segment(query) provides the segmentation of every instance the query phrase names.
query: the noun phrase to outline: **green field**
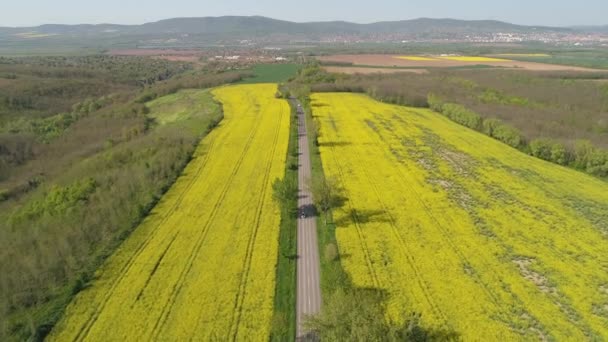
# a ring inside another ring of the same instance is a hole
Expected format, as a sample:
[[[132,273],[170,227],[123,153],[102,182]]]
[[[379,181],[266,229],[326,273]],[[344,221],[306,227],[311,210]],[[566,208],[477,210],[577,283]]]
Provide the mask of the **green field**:
[[[240,83],[279,83],[284,82],[288,80],[296,75],[301,66],[297,64],[258,64],[252,67],[251,71],[254,75],[253,77],[247,78]]]
[[[599,69],[608,69],[608,53],[602,50],[583,50],[579,51],[563,51],[547,52],[548,56],[512,56],[508,58],[515,60],[543,63],[565,65],[590,68]]]
[[[220,111],[220,104],[213,100],[213,96],[209,90],[196,90],[191,89],[187,90],[182,90],[177,93],[161,97],[146,104],[150,110],[149,117],[153,119],[155,123],[161,126],[174,123],[187,122],[185,126],[196,131],[201,131],[199,130],[209,123],[204,120],[199,120],[202,118],[210,119],[211,114]]]

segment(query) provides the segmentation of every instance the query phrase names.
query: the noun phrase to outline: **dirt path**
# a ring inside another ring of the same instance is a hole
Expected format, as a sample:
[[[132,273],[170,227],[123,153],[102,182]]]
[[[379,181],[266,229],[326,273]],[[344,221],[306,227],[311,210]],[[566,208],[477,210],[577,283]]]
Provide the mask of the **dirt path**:
[[[316,220],[312,202],[312,195],[305,185],[307,180],[311,178],[311,170],[309,148],[304,113],[298,101],[293,100],[293,104],[298,107],[298,133],[299,155],[299,197],[298,201],[299,215],[297,227],[297,309],[297,341],[312,341],[317,340],[315,336],[303,328],[303,324],[307,316],[316,314],[320,311],[321,303],[319,253],[318,249]]]

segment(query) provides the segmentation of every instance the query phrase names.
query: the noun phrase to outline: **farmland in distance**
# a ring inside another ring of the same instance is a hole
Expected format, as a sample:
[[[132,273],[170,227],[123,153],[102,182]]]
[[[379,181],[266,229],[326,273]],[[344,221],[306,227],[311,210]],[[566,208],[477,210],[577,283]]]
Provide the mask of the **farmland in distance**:
[[[280,214],[278,206],[272,199],[271,182],[284,174],[290,123],[290,107],[285,101],[275,99],[276,84],[226,86],[212,91],[215,99],[223,104],[224,120],[201,143],[186,170],[152,212],[99,271],[91,287],[81,292],[68,308],[63,318],[51,333],[50,340],[223,340],[268,339],[273,311]],[[150,105],[153,110],[172,107],[170,98],[158,100]],[[197,91],[171,95],[176,100],[197,98]],[[153,112],[153,116],[166,120],[187,116],[185,112],[169,116]]]
[[[403,324],[404,314],[415,312],[422,314],[421,322],[424,326],[455,331],[463,340],[529,340],[534,339],[583,340],[608,338],[608,276],[604,269],[608,263],[608,206],[608,184],[590,176],[533,158],[492,139],[454,123],[439,114],[426,110],[383,104],[363,95],[340,93],[319,93],[311,95],[313,114],[320,126],[319,147],[325,175],[337,178],[345,189],[346,203],[333,214],[342,263],[356,287],[383,289],[387,292],[387,319]]]
[[[538,58],[520,60],[491,57],[461,56],[404,56],[388,54],[362,54],[358,55],[330,55],[317,57],[318,60],[326,64],[337,64],[343,66],[358,67],[373,67],[418,68],[473,68],[481,66],[492,68],[501,68],[513,70],[552,71],[576,71],[595,72],[600,70],[591,68],[563,65],[545,63],[541,63],[542,59]]]
[[[300,67],[299,65],[290,63],[279,63],[275,64],[257,64],[252,67],[250,71],[252,73],[252,77],[245,78],[241,83],[277,83],[284,82],[296,75]]]

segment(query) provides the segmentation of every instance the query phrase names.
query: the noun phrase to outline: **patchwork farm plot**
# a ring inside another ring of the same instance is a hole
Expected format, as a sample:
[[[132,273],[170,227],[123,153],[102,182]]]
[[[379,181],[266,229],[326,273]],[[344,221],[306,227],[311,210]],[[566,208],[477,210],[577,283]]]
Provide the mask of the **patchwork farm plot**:
[[[331,73],[357,74],[377,74],[408,73],[421,74],[425,74],[429,72],[425,69],[417,69],[392,68],[372,67],[351,67],[329,66],[322,68]]]
[[[348,55],[333,55],[316,57],[317,59],[325,63],[329,63],[352,64],[347,66],[334,66],[334,68],[341,67],[349,68],[358,67],[382,67],[405,68],[435,68],[474,67],[480,65],[491,67],[511,69],[541,71],[599,71],[595,69],[564,65],[560,65],[530,61],[521,61],[504,58],[477,56],[418,56],[379,54],[370,54]]]
[[[285,101],[275,99],[276,85],[262,84],[224,87],[212,91],[215,98],[223,104],[225,119],[201,143],[192,162],[187,167],[184,173],[142,224],[98,273],[92,287],[82,291],[68,308],[66,314],[51,334],[50,340],[63,341],[97,340],[102,341],[162,340],[267,340],[270,333],[275,285],[275,269],[277,258],[280,210],[272,198],[271,181],[284,175],[290,121],[290,108]]]
[[[337,238],[344,267],[356,286],[378,288],[387,290],[387,319],[399,323],[407,312],[421,312],[423,325],[456,331],[465,341],[503,340],[602,340],[608,338],[608,194],[608,184],[584,174],[535,159],[483,135],[460,126],[431,111],[383,104],[360,94],[320,93],[312,96],[313,113],[320,126],[320,152],[326,176],[336,177],[346,190],[347,204],[334,212]]]

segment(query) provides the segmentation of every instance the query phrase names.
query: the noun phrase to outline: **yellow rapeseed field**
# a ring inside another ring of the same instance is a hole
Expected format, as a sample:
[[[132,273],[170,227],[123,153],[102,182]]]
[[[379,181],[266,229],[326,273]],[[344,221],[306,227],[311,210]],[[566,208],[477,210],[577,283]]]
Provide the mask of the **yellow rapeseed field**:
[[[277,260],[280,210],[272,198],[272,181],[283,176],[289,136],[290,110],[287,102],[274,98],[276,84],[224,86],[213,91],[215,98],[223,103],[225,118],[200,144],[193,160],[182,175],[145,220],[100,270],[92,286],[79,294],[68,308],[64,317],[52,332],[50,341],[140,341],[267,340],[270,333],[275,286],[275,268]]]
[[[503,54],[498,54],[495,56],[506,57],[550,57],[550,55],[549,54],[541,53],[507,53]]]
[[[508,62],[511,60],[496,58],[489,57],[473,56],[444,56],[446,57],[441,57],[442,59],[455,61],[466,62]]]
[[[401,59],[415,61],[434,61],[438,59],[422,56],[398,56],[397,59]]]
[[[458,125],[431,111],[384,104],[358,94],[323,93],[312,95],[313,111],[320,125],[320,152],[326,175],[338,177],[349,201],[334,213],[337,237],[344,267],[356,286],[381,288],[388,292],[387,319],[399,323],[407,312],[421,312],[423,326],[454,331],[465,341],[562,340],[608,340],[608,184],[579,172],[535,159],[481,134]]]

